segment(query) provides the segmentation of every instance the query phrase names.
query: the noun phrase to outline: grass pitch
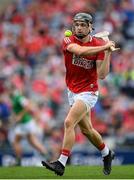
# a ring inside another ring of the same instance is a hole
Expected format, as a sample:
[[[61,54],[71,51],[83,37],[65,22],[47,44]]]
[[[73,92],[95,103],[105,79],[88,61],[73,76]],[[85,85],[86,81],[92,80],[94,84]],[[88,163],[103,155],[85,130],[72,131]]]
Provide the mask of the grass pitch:
[[[48,170],[43,167],[1,167],[0,170],[0,179],[134,179],[134,165],[129,165],[125,166],[113,166],[112,171],[112,172],[109,176],[103,175],[101,166],[67,166],[66,169],[64,176],[58,176],[54,174],[54,173]]]

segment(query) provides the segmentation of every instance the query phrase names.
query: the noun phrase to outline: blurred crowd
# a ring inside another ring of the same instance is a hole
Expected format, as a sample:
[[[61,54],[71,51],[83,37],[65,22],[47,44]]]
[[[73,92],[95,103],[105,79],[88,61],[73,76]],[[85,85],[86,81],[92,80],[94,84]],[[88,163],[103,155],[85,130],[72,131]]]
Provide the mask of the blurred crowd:
[[[13,119],[12,112],[12,108],[7,88],[10,84],[14,84],[17,89],[24,92],[25,96],[38,106],[40,117],[38,124],[39,131],[42,135],[44,144],[54,151],[55,155],[59,153],[63,135],[63,128],[64,118],[69,108],[66,95],[66,88],[64,80],[65,71],[63,57],[61,47],[61,43],[66,29],[71,29],[72,18],[76,12],[88,12],[92,14],[94,18],[94,24],[95,30],[92,34],[105,30],[110,31],[110,38],[115,41],[120,51],[112,53],[110,73],[105,80],[99,82],[99,86],[100,94],[99,99],[95,107],[92,111],[92,121],[95,128],[107,139],[113,139],[112,143],[115,149],[121,146],[131,147],[134,143],[134,43],[134,0],[61,0],[15,0],[0,12],[0,148],[3,153],[11,151],[12,147],[9,134],[12,133],[12,123]],[[78,129],[76,136],[76,143],[83,144],[87,142]]]

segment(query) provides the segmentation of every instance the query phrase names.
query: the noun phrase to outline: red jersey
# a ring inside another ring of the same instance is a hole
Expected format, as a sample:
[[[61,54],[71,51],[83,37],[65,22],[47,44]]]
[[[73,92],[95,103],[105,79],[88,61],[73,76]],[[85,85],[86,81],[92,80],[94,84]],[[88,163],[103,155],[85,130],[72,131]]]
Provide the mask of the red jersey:
[[[80,41],[73,35],[69,37],[65,37],[63,41],[63,50],[65,62],[66,72],[66,82],[67,86],[72,92],[77,93],[88,91],[96,91],[98,90],[97,75],[96,60],[104,60],[104,51],[97,53],[99,54],[84,56],[78,56],[72,53],[67,50],[67,46],[72,43],[76,43],[82,46],[97,46],[104,45],[105,43],[105,41],[99,38],[93,37],[92,36],[90,42],[84,43]]]

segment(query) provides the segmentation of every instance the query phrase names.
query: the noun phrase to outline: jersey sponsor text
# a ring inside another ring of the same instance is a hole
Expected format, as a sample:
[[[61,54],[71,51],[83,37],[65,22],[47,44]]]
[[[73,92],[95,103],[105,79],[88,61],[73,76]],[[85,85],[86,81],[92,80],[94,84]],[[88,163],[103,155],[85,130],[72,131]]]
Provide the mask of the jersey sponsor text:
[[[72,64],[74,65],[85,68],[86,69],[92,69],[94,65],[94,61],[93,60],[89,60],[79,56],[77,56],[74,54],[73,53]]]

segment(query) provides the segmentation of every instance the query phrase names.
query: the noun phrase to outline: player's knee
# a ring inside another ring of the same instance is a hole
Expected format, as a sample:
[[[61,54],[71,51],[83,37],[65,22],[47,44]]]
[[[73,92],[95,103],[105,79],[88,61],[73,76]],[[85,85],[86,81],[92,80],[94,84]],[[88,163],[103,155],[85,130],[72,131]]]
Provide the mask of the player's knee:
[[[66,119],[64,123],[64,127],[67,129],[73,128],[73,124],[70,119]]]

